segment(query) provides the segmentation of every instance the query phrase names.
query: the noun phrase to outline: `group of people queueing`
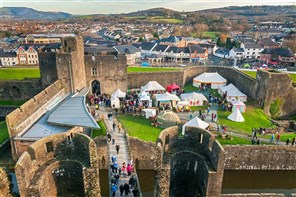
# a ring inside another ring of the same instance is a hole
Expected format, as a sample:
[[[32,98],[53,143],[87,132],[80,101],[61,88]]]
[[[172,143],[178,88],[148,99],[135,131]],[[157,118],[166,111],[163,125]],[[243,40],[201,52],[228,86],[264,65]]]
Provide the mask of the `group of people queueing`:
[[[112,196],[115,196],[115,194],[119,186],[120,195],[121,197],[124,193],[127,197],[128,194],[132,192],[134,197],[138,197],[139,195],[139,191],[137,188],[137,182],[136,178],[132,175],[133,169],[133,167],[132,160],[129,161],[127,165],[126,164],[124,161],[121,166],[118,166],[117,159],[115,155],[114,154],[111,158],[111,169],[113,178],[111,180],[112,185],[111,188]],[[119,185],[119,181],[120,177],[121,177],[125,178],[130,177],[129,180],[124,183]]]

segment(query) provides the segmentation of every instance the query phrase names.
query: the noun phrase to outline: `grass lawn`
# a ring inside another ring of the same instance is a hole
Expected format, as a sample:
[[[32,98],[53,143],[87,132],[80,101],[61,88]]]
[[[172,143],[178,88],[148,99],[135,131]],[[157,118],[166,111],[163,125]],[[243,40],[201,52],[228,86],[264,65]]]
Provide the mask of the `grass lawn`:
[[[192,83],[187,83],[189,84],[185,84],[184,88],[183,88],[185,92],[185,93],[198,92],[199,90],[200,89],[192,85]]]
[[[197,111],[202,110],[203,113],[207,108],[207,105],[202,105],[204,106],[190,106],[191,111]]]
[[[92,136],[90,137],[94,138],[98,136],[106,136],[107,132],[106,126],[105,125],[103,121],[104,120],[100,120],[99,122],[98,120],[98,123],[101,128],[102,129],[94,129],[92,133]]]
[[[295,83],[296,83],[296,74],[289,74],[290,79]]]
[[[176,24],[180,23],[179,24],[183,23],[183,20],[174,18],[156,18],[148,20],[153,23],[171,23]]]
[[[11,100],[0,100],[0,105],[9,106],[20,106],[26,102],[26,100],[15,101]]]
[[[21,80],[27,78],[40,78],[40,72],[39,68],[21,68],[17,67],[19,68],[1,68],[0,71],[0,80]]]
[[[0,123],[0,144],[4,142],[5,140],[9,138],[9,136],[6,123],[5,121],[1,122]]]
[[[148,67],[128,67],[127,70],[128,73],[143,72],[156,72],[171,71],[176,71],[181,69],[175,68],[164,68]]]
[[[228,130],[232,130],[232,131],[240,133],[251,134],[252,132],[252,128],[257,128],[257,129],[261,127],[264,128],[270,128],[275,126],[269,121],[269,116],[265,115],[261,108],[256,108],[252,106],[248,105],[250,106],[247,106],[246,112],[242,114],[245,120],[244,122],[234,122],[226,118],[232,113],[228,111],[222,111],[220,108],[218,111],[219,124],[222,126],[223,124],[226,125]]]
[[[292,140],[295,136],[296,138],[296,134],[292,132],[288,133],[284,133],[280,135],[280,141],[286,142],[287,139],[290,138],[290,144]],[[270,139],[271,137],[271,135],[258,135],[258,136],[263,138]],[[275,136],[275,141],[276,139],[276,134]]]
[[[206,38],[213,39],[217,37],[222,33],[220,32],[203,32],[202,34],[202,38]]]
[[[157,139],[159,134],[162,130],[162,129],[157,127],[151,126],[151,121],[147,119],[140,117],[134,116],[127,114],[120,114],[122,115],[118,115],[117,118],[121,123],[130,136],[139,138],[140,139],[145,141],[156,142]]]
[[[252,140],[243,138],[232,136],[232,139],[228,138],[222,139],[223,138],[219,136],[215,138],[219,141],[221,145],[250,145],[251,143],[251,141]]]
[[[258,71],[241,71],[244,73],[254,78],[256,78],[257,72]]]

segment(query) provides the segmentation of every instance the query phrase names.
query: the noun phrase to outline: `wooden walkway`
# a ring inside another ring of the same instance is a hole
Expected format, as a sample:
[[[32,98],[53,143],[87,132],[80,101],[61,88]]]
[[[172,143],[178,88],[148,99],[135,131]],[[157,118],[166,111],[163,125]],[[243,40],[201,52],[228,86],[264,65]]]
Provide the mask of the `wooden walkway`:
[[[118,168],[123,166],[122,165],[124,161],[125,162],[127,166],[130,161],[127,142],[125,133],[123,129],[122,128],[120,133],[117,127],[116,128],[114,133],[113,128],[113,121],[118,122],[115,116],[113,114],[112,120],[108,120],[107,114],[111,112],[111,109],[107,109],[103,107],[101,107],[98,111],[100,118],[104,117],[104,122],[106,126],[107,130],[107,132],[111,134],[113,140],[114,139],[115,141],[113,145],[112,140],[107,144],[108,146],[109,164],[111,164],[111,158],[114,154],[116,156],[116,160],[118,165]],[[121,174],[117,187],[116,195],[114,196],[120,196],[120,191],[119,189],[120,185],[124,185],[127,181],[128,182],[131,176],[128,176],[124,177],[121,172]],[[114,175],[112,172],[111,168],[109,166],[109,181],[110,189],[111,191],[111,179],[112,179]],[[116,153],[116,149],[115,147],[116,145],[120,145],[119,154]],[[141,197],[140,188],[138,180],[137,181],[138,188],[139,192],[138,196]],[[132,189],[130,189],[130,192],[128,196],[133,196]],[[132,174],[137,180],[137,176],[135,172],[135,170]],[[112,196],[112,192],[110,191],[110,197]],[[126,196],[124,193],[123,192],[123,196]],[[134,164],[133,167],[135,167]]]

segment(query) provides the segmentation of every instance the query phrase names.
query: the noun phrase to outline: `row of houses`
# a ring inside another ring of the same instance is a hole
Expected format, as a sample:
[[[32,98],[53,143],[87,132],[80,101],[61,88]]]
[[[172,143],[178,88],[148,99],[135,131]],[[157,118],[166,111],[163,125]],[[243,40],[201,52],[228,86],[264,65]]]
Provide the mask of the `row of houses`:
[[[246,37],[244,38],[240,38],[236,40],[240,43],[240,48],[233,47],[232,49],[227,49],[223,47],[218,48],[217,46],[214,50],[214,55],[218,57],[223,58],[237,60],[259,60],[263,62],[268,63],[273,62],[271,63],[293,64],[295,61],[295,54],[289,48],[283,47],[269,38],[264,38],[260,40],[256,43],[251,39]]]
[[[0,61],[2,66],[6,66],[23,65],[38,65],[39,63],[38,58],[38,54],[37,49],[35,46],[27,45],[22,45],[18,47],[16,51],[10,52],[5,52],[2,50],[0,50]]]

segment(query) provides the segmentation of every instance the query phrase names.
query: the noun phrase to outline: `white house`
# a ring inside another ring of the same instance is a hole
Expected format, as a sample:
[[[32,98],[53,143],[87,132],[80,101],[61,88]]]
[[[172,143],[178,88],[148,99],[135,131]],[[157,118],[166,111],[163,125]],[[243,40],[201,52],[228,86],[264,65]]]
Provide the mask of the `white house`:
[[[229,58],[231,59],[235,59],[240,60],[244,59],[244,50],[243,48],[239,48],[233,47],[229,52]]]
[[[258,59],[260,58],[260,54],[264,49],[261,45],[253,43],[243,43],[242,42],[241,47],[244,51],[244,58],[247,59]]]
[[[4,53],[0,53],[0,62],[2,66],[14,66],[18,64],[18,61],[17,56],[15,52],[10,53],[6,53],[2,52]]]

